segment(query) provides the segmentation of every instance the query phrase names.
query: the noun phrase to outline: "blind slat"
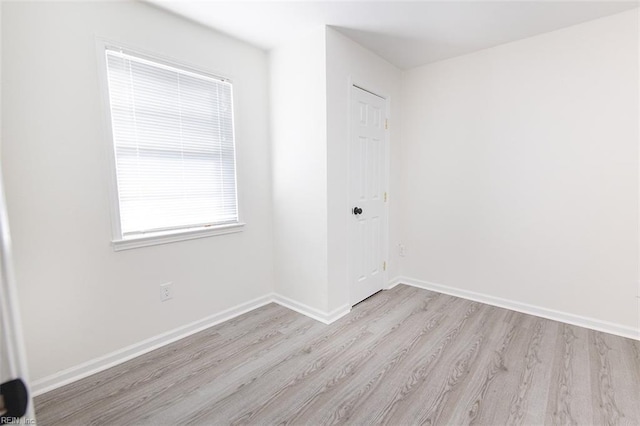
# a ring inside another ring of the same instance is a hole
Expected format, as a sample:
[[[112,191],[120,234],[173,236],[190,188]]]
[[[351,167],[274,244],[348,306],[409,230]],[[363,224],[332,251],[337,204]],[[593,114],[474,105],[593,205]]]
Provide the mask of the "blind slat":
[[[115,151],[121,226],[123,236],[147,232],[156,232],[216,224],[228,224],[238,222],[235,169],[235,151],[233,129],[232,86],[228,82],[197,74],[192,70],[182,69],[119,51],[106,49],[110,104]]]

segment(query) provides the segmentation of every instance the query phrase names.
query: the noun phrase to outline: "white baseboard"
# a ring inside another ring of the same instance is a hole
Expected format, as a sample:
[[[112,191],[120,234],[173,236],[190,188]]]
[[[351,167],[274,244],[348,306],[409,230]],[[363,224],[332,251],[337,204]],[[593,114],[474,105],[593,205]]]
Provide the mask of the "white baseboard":
[[[332,323],[350,312],[351,306],[346,304],[330,312],[325,312],[280,295],[272,293],[241,304],[205,318],[148,339],[32,382],[31,389],[34,397],[115,366],[203,330],[273,302],[326,324]],[[541,317],[633,339],[640,340],[640,330],[631,327],[567,313],[506,299],[411,278],[401,276],[393,279],[389,282],[387,289],[403,284],[450,295]]]
[[[120,364],[186,337],[270,303],[275,303],[326,324],[330,324],[350,312],[351,306],[345,305],[331,312],[324,312],[279,295],[271,293],[194,322],[102,356],[34,381],[30,385],[33,396],[37,396]]]
[[[386,290],[389,290],[397,286],[398,285],[403,283],[402,279],[404,278],[402,277],[396,277],[389,281]]]
[[[351,305],[347,304],[340,307],[330,312],[325,312],[288,298],[280,295],[274,294],[274,302],[282,306],[295,311],[309,317],[326,324],[329,324],[349,313],[351,309]]]
[[[210,316],[121,349],[34,381],[31,384],[31,390],[34,396],[39,395],[97,373],[181,339],[270,303],[274,301],[272,295],[268,294]]]
[[[393,279],[389,282],[388,289],[392,288],[399,284],[403,284],[450,295],[491,305],[540,317],[612,334],[636,340],[640,340],[640,329],[587,317],[577,315],[507,299],[447,286],[430,282],[407,277],[401,276]]]

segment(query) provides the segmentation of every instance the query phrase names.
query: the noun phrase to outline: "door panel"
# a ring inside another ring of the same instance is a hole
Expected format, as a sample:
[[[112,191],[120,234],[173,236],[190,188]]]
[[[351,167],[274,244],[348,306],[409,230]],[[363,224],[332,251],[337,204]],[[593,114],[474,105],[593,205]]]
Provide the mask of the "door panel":
[[[384,120],[385,100],[377,96],[355,87],[352,87],[352,108],[350,146],[350,188],[351,216],[350,225],[351,231],[349,254],[350,258],[351,302],[355,304],[383,288],[384,276],[383,266],[384,258],[385,214],[384,185],[386,181],[384,174],[385,166],[385,137]],[[354,214],[355,207],[362,209],[362,213]]]

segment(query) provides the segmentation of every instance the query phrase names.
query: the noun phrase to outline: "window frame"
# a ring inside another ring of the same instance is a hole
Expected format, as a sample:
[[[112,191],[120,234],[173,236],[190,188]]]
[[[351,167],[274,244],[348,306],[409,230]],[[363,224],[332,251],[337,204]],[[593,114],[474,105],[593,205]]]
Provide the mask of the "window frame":
[[[125,53],[164,65],[227,82],[234,86],[231,78],[223,77],[218,73],[205,70],[201,67],[191,65],[182,60],[166,57],[118,42],[113,42],[104,38],[96,37],[96,48],[98,59],[98,75],[103,111],[103,131],[106,142],[106,155],[108,159],[109,187],[109,198],[112,236],[111,244],[114,251],[118,251],[162,244],[241,232],[246,224],[242,220],[242,213],[238,180],[237,153],[237,140],[235,136],[235,128],[236,102],[233,98],[232,124],[234,131],[234,163],[236,194],[237,222],[224,224],[187,227],[165,231],[158,231],[139,234],[125,238],[122,232],[118,185],[115,140],[114,142],[106,54],[107,49],[119,50]]]

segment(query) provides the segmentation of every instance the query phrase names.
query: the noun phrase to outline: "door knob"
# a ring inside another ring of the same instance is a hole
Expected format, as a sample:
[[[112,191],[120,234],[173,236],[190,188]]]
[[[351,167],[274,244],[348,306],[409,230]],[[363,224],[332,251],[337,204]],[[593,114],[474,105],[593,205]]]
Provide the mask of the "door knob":
[[[353,214],[356,215],[362,214],[363,211],[362,208],[356,207],[353,210]]]

